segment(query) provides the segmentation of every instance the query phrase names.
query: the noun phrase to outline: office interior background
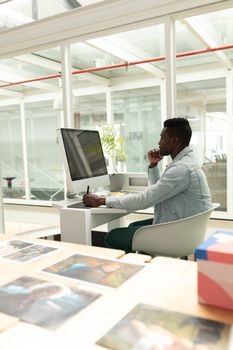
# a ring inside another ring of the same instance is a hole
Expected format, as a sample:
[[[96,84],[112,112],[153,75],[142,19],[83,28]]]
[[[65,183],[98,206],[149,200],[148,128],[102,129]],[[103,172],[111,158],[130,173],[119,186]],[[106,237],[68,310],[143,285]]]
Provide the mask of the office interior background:
[[[122,135],[127,156],[126,161],[118,164],[119,170],[134,173],[147,173],[147,151],[157,145],[163,122],[169,116],[186,117],[191,124],[193,131],[192,144],[207,176],[213,200],[220,203],[217,218],[233,218],[233,188],[232,184],[233,164],[233,72],[233,1],[227,1],[163,1],[143,1],[109,0],[105,1],[31,0],[1,0],[0,5],[0,152],[4,203],[14,205],[51,206],[52,201],[63,200],[67,190],[60,149],[57,140],[56,129],[63,126],[97,130],[104,125],[112,125],[117,135]]]

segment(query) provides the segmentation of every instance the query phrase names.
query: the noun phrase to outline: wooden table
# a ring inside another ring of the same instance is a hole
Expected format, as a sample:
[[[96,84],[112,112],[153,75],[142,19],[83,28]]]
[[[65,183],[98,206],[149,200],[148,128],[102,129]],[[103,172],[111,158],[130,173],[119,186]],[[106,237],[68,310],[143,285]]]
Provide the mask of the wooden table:
[[[101,337],[117,322],[139,303],[145,303],[215,320],[233,323],[233,312],[225,310],[198,304],[197,297],[197,263],[177,259],[157,257],[150,263],[145,264],[145,268],[117,289],[113,289],[93,286],[93,290],[103,293],[102,296],[82,311],[67,321],[56,331],[50,331],[46,329],[22,322],[17,322],[0,334],[0,349],[5,350],[50,350],[99,349],[95,342]],[[0,283],[4,284],[24,274],[40,278],[44,278],[38,269],[75,252],[97,255],[107,258],[122,258],[123,252],[102,248],[76,245],[68,243],[39,240],[32,240],[36,242],[42,242],[50,246],[64,248],[54,254],[35,261],[22,267],[16,264],[0,261]],[[71,286],[77,284],[75,280],[52,276],[47,275],[46,280],[62,283]]]

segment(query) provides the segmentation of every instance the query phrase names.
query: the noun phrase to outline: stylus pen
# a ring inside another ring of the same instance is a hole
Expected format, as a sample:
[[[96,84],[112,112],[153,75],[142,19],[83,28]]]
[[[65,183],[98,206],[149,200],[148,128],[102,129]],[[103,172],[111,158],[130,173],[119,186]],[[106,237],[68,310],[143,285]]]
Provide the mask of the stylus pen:
[[[87,187],[86,194],[89,194],[89,184]]]

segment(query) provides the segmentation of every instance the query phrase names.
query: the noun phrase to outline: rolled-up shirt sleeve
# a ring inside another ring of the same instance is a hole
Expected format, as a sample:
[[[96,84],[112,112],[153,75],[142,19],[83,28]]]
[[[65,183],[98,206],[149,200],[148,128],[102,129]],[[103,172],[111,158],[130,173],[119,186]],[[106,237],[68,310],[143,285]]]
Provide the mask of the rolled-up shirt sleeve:
[[[183,164],[174,164],[166,169],[163,174],[161,178],[157,178],[158,174],[157,170],[150,179],[150,181],[155,182],[149,188],[142,192],[137,193],[133,194],[129,194],[119,197],[113,196],[106,198],[106,206],[116,208],[131,210],[135,210],[144,209],[153,206],[178,194],[182,192],[188,188],[190,180],[189,177],[189,171],[187,167]]]

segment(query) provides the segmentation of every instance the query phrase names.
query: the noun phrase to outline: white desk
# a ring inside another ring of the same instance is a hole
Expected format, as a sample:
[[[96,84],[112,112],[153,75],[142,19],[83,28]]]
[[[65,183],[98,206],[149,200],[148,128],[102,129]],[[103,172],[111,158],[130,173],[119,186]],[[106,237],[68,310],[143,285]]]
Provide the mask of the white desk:
[[[69,242],[74,243],[91,245],[91,229],[95,227],[114,220],[119,218],[129,213],[129,211],[122,209],[118,209],[102,207],[96,208],[87,209],[83,208],[68,208],[67,206],[72,204],[77,203],[77,199],[70,200],[58,202],[53,203],[53,206],[59,209],[60,213],[61,240],[65,242]]]

